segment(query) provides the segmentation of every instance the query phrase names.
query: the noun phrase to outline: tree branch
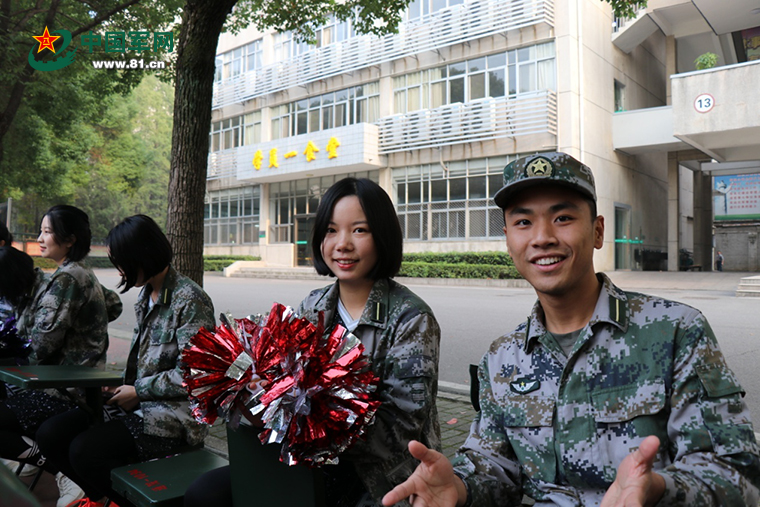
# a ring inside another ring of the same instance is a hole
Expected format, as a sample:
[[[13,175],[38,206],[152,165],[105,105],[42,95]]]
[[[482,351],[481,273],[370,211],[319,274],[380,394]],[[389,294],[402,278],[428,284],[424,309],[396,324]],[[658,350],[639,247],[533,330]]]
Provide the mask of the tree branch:
[[[127,8],[140,2],[142,0],[130,0],[102,14],[95,18],[89,23],[78,29],[72,33],[72,38],[86,31],[90,30],[94,27],[100,24],[104,21],[108,19],[115,14],[127,9]]]
[[[44,0],[38,0],[34,8],[16,12],[12,16],[16,16],[23,13],[27,13],[19,22],[14,25],[13,30],[15,32],[19,32],[23,30],[29,20],[35,15],[46,11],[42,7]]]
[[[26,62],[24,68],[13,86],[4,111],[0,115],[0,149],[2,149],[2,140],[9,130],[12,123],[20,106],[26,85],[31,79],[35,70]],[[58,7],[62,0],[52,0],[45,19],[45,26],[52,26],[56,16]],[[0,160],[3,154],[0,151]]]

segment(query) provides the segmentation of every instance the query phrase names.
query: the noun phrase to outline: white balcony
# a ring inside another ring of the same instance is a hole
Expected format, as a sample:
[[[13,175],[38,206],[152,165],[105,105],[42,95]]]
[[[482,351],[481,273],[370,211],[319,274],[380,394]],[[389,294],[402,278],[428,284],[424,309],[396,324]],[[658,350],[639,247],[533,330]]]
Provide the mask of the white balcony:
[[[425,110],[382,118],[379,122],[380,132],[379,153],[383,155],[410,150],[432,148],[450,145],[522,136],[539,133],[547,133],[556,135],[557,117],[557,100],[555,91],[547,90],[525,95],[483,99],[467,103],[456,103],[430,110]]]
[[[664,106],[614,113],[612,120],[612,135],[614,148],[630,155],[636,155],[649,152],[674,151],[689,149],[689,145],[681,141],[673,135],[673,106]]]
[[[260,69],[227,79],[215,85],[212,108],[216,109],[257,97],[412,55],[542,23],[553,27],[554,21],[553,0],[472,0],[463,4],[444,9],[422,19],[404,23],[399,28],[399,33],[381,37],[363,35],[313,50],[287,61],[265,66]]]
[[[309,175],[326,175],[357,171],[376,169],[382,166],[381,158],[378,153],[378,126],[373,124],[362,123],[255,144],[217,152],[210,153],[208,159],[207,180],[230,178],[259,182],[281,181]],[[309,162],[304,152],[310,142],[319,150],[314,153],[315,158]],[[339,143],[331,155],[328,146],[332,141]],[[259,152],[258,170],[253,164]],[[295,153],[293,157],[284,157],[290,153]],[[270,162],[276,162],[276,167]]]
[[[760,92],[755,84],[760,80],[760,61],[757,61],[680,74],[671,76],[672,106],[627,111],[614,114],[612,123],[613,147],[631,155],[659,151],[675,151],[696,148],[719,162],[736,162],[760,160]]]
[[[760,159],[760,93],[756,84],[760,81],[760,60],[734,65],[671,76],[672,99],[674,115],[673,134],[681,140],[709,155],[719,162],[734,162]]]

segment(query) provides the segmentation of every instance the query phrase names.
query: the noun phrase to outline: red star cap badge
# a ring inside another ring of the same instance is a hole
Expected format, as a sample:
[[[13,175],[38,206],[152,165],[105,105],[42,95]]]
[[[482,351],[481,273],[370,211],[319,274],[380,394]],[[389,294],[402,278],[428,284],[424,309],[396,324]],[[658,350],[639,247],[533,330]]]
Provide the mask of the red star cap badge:
[[[50,36],[47,25],[42,36],[32,36],[40,43],[39,48],[37,53],[41,52],[44,49],[48,49],[55,53],[55,49],[52,43],[61,36]]]

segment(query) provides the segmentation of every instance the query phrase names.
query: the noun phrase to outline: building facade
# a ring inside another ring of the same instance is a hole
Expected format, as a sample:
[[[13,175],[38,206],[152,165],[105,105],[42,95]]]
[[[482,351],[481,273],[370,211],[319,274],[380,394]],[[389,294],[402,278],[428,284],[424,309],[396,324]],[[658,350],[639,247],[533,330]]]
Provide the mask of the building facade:
[[[309,235],[320,196],[336,180],[349,175],[372,178],[385,188],[395,203],[405,238],[405,252],[505,250],[502,215],[491,198],[500,187],[503,165],[520,156],[540,151],[566,151],[593,168],[597,180],[599,212],[606,217],[605,243],[595,259],[598,269],[667,269],[682,244],[693,242],[695,195],[704,195],[695,186],[685,157],[712,161],[709,152],[670,135],[669,143],[632,144],[624,111],[658,111],[672,107],[672,74],[678,74],[675,38],[659,28],[633,37],[638,20],[616,21],[608,4],[599,0],[413,0],[397,34],[379,37],[355,34],[349,22],[332,22],[318,29],[316,46],[297,43],[289,33],[244,31],[235,36],[223,35],[219,43],[210,145],[204,241],[206,254],[259,254],[267,266],[309,265]],[[657,12],[658,0],[650,0],[650,12]],[[641,135],[655,127],[643,125]]]

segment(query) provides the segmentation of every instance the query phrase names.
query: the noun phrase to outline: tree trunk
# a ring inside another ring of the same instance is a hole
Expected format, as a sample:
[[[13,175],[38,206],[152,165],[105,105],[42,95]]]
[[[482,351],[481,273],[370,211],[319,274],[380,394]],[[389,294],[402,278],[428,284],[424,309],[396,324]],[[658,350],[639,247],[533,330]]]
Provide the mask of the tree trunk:
[[[184,8],[181,33],[178,46],[171,158],[171,166],[168,201],[167,235],[174,249],[174,266],[181,272],[201,285],[203,281],[203,213],[206,182],[212,97],[216,48],[223,24],[237,0],[188,0]]]

